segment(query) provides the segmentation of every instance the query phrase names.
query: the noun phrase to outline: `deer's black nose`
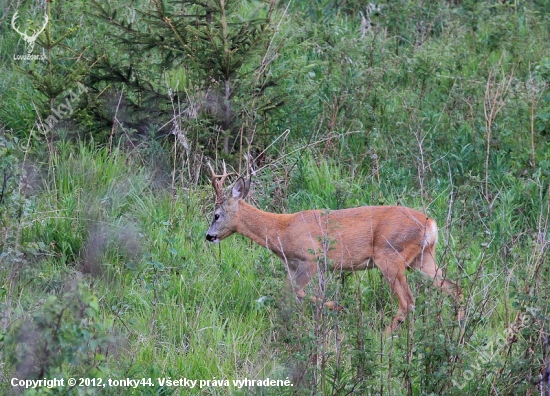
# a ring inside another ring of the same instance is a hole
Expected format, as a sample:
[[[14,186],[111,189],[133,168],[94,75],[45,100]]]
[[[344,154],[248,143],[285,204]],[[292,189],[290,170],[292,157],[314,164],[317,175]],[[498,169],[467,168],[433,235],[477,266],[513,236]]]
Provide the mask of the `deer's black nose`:
[[[211,242],[215,240],[217,238],[209,234],[206,235],[206,240]]]

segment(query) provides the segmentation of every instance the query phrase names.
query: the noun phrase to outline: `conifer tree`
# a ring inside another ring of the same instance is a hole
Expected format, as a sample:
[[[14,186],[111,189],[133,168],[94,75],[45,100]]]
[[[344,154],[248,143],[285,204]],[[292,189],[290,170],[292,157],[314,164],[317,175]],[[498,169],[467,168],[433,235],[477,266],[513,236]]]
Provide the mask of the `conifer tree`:
[[[202,124],[208,134],[197,137],[203,145],[212,146],[215,139],[213,135],[220,134],[223,144],[217,144],[216,151],[222,151],[226,155],[231,152],[231,143],[239,130],[238,121],[240,114],[238,103],[250,102],[253,95],[261,95],[264,91],[253,86],[253,71],[257,54],[271,36],[270,19],[274,9],[274,3],[247,4],[237,0],[212,0],[175,2],[160,0],[153,0],[147,9],[137,10],[136,18],[128,18],[123,7],[116,7],[93,1],[96,16],[115,29],[110,32],[122,46],[124,53],[117,61],[105,53],[97,53],[98,65],[94,70],[91,83],[123,84],[129,92],[125,97],[134,109],[146,110],[150,120],[151,110],[154,116],[164,120],[173,113],[174,96],[169,102],[169,87],[165,86],[168,71],[180,70],[187,94],[179,90],[174,98],[191,112],[190,90],[195,92]],[[245,10],[243,4],[247,7],[255,7],[254,11]]]

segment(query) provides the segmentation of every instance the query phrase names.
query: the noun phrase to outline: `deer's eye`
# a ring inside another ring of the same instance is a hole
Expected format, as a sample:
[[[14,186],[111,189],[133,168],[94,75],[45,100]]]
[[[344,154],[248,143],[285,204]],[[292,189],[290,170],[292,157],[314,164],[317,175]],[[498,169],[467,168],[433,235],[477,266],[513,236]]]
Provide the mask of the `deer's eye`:
[[[214,220],[217,221],[219,219],[220,215],[219,214],[215,214],[214,216]]]

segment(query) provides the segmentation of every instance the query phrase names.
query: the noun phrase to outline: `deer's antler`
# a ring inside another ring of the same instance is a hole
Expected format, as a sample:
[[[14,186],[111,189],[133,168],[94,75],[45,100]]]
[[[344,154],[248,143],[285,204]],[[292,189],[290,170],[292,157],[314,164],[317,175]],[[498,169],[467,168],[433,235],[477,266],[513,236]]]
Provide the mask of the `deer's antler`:
[[[227,173],[226,166],[225,162],[223,162],[223,175],[217,175],[214,171],[210,163],[208,161],[208,165],[210,169],[212,177],[211,182],[216,194],[216,205],[223,203],[224,199],[223,185],[226,178],[233,173]]]

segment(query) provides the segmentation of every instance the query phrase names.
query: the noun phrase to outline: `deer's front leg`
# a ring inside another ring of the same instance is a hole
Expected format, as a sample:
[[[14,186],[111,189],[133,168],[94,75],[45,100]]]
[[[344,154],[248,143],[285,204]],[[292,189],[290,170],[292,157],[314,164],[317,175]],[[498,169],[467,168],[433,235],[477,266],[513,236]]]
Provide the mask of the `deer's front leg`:
[[[308,298],[304,289],[317,271],[316,263],[305,261],[295,261],[290,263],[287,267],[288,277],[293,290],[297,297],[301,299],[301,300],[307,297],[311,302],[322,302],[323,300],[316,296],[309,296]],[[324,304],[328,309],[339,311],[345,309],[332,301],[325,301]]]
[[[293,291],[299,299],[303,299],[306,295],[304,289],[314,275],[316,270],[310,266],[308,262],[304,260],[289,260],[287,263],[287,275],[291,286]]]
[[[410,261],[407,254],[409,252],[405,251],[393,254],[378,254],[375,258],[375,262],[382,272],[384,277],[388,282],[398,301],[399,307],[397,314],[393,319],[391,324],[387,327],[385,333],[388,334],[396,330],[399,325],[403,322],[412,309],[414,309],[414,298],[407,283],[404,273],[405,272],[406,264]]]

